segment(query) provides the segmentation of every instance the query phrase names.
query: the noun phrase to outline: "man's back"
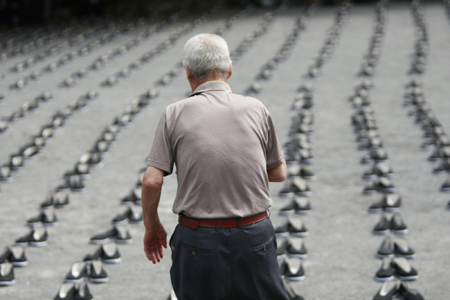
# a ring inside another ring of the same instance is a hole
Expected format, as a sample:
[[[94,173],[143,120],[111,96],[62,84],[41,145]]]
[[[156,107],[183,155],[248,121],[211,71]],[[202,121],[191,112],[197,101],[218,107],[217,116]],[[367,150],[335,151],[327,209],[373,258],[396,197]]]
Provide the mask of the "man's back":
[[[286,163],[268,111],[261,102],[253,98],[233,94],[226,81],[232,74],[232,65],[226,40],[214,34],[199,34],[188,40],[183,51],[183,63],[193,96],[169,105],[162,115],[155,134],[153,145],[147,160],[148,167],[143,177],[142,204],[146,231],[144,241],[146,256],[154,263],[159,262],[163,256],[163,247],[167,247],[167,234],[158,215],[158,209],[164,177],[172,173],[174,164],[177,168],[178,190],[173,209],[178,216],[179,225],[175,229],[169,243],[172,253],[171,281],[177,298],[183,300],[241,299],[256,300],[289,300],[280,275],[276,252],[276,241],[273,227],[267,211],[271,204],[268,181],[281,182],[286,178]]]
[[[265,210],[271,203],[268,187],[267,166],[276,163],[282,158],[282,153],[274,139],[274,129],[267,110],[259,100],[249,97],[233,94],[226,83],[217,81],[208,81],[197,88],[194,96],[168,106],[161,120],[167,140],[160,142],[169,144],[155,147],[149,158],[170,165],[172,160],[177,166],[178,190],[173,212],[193,217],[228,218],[252,215]],[[158,149],[165,151],[167,146],[172,151],[172,158],[163,158]]]

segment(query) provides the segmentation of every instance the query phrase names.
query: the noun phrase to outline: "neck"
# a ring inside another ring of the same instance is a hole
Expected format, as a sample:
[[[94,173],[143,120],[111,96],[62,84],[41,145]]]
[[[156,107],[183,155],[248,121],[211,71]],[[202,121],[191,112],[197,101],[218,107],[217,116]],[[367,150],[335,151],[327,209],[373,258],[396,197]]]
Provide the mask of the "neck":
[[[218,81],[227,82],[227,80],[222,78],[210,78],[212,79],[207,79],[203,81],[199,82],[196,80],[189,81],[192,91],[193,92],[202,84],[206,82],[213,81]]]

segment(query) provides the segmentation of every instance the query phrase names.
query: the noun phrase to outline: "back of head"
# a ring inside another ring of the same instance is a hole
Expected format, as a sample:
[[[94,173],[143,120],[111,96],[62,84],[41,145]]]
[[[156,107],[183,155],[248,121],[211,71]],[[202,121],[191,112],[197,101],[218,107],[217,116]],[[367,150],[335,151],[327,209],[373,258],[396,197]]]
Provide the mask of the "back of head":
[[[225,40],[220,36],[213,34],[198,34],[188,40],[184,46],[183,55],[183,65],[187,66],[195,78],[199,82],[203,82],[209,79],[227,79],[231,66],[231,61],[228,46]]]

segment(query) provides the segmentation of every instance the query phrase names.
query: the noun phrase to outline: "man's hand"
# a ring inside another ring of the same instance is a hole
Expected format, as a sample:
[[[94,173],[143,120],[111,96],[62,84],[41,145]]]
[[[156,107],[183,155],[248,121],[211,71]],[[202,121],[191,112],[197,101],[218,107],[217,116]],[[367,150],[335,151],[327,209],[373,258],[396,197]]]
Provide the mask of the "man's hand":
[[[167,233],[160,221],[159,224],[154,227],[146,229],[144,240],[144,250],[146,254],[147,258],[153,262],[153,264],[160,261],[163,257],[163,247],[167,249]]]

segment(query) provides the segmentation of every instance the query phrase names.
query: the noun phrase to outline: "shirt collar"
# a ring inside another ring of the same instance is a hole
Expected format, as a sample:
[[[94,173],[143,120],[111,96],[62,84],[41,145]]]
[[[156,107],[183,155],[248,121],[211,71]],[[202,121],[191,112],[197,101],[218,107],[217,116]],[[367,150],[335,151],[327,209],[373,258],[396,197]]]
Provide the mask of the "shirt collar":
[[[193,96],[204,92],[213,91],[226,91],[231,93],[231,89],[229,85],[225,82],[221,81],[207,81],[198,86],[195,90],[190,96]]]

